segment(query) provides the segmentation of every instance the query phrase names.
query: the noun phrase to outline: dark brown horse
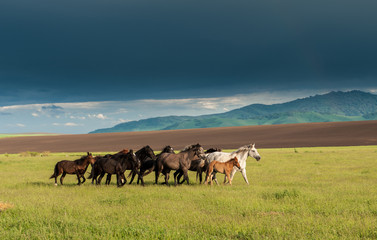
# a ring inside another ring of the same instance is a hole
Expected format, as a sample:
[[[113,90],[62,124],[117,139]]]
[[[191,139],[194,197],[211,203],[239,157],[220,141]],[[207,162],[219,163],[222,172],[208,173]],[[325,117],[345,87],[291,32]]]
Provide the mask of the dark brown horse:
[[[160,154],[156,155],[156,157],[155,159],[149,158],[142,162],[141,165],[139,175],[137,182],[138,185],[140,180],[141,182],[141,183],[144,187],[144,182],[143,177],[149,174],[154,170],[156,163],[156,158],[160,156],[163,153],[174,153],[174,151],[172,147],[170,146],[166,146],[161,152]]]
[[[115,154],[107,154],[104,156],[96,156],[95,158],[96,162],[99,161],[105,161],[109,158],[113,158],[117,159],[121,156],[128,153],[128,149],[124,149]],[[88,178],[88,179],[92,179],[92,184],[93,184],[95,179],[93,177],[94,170],[96,166],[96,165],[93,164],[92,167],[91,172]],[[107,176],[106,183],[111,181],[111,174],[108,174]]]
[[[143,165],[145,165],[146,162],[150,161],[154,161],[156,160],[156,156],[154,153],[153,149],[148,145],[135,152],[136,156],[140,162],[140,166],[137,183],[139,183],[140,179],[142,181],[142,185],[144,185],[143,176],[145,175],[147,175],[143,173],[143,175],[140,172]],[[137,172],[133,171],[135,172],[132,172],[132,177],[129,184],[131,184],[132,183]]]
[[[207,184],[210,177],[211,181],[210,179],[211,186],[213,182],[212,174],[216,172],[217,172],[225,174],[229,181],[230,186],[232,183],[230,176],[230,174],[233,169],[233,167],[241,168],[239,163],[237,157],[235,157],[226,162],[220,162],[215,160],[210,163],[207,170],[206,175],[206,179],[205,184]],[[224,185],[226,181],[226,179],[225,178],[224,181]]]
[[[208,163],[205,159],[202,159],[197,157],[191,161],[191,165],[189,169],[190,171],[194,171],[197,172],[196,177],[196,179],[197,181],[199,177],[200,185],[202,182],[202,174],[204,171],[205,173],[207,169],[209,164]],[[211,148],[205,151],[205,155],[207,156],[207,154],[214,152],[219,152],[223,151],[219,148]],[[181,182],[180,179],[183,175],[183,172],[179,170],[175,173],[175,175],[178,174],[177,179],[178,183],[181,184],[183,183],[183,179]]]
[[[95,183],[99,185],[103,177],[106,173],[111,174],[116,174],[117,178],[117,185],[118,187],[122,186],[126,183],[126,179],[124,173],[127,170],[136,171],[140,167],[140,163],[135,155],[131,149],[127,154],[118,155],[116,159],[112,157],[104,158],[96,162],[93,166],[94,171],[92,177],[97,182]],[[108,184],[110,182],[105,182]]]
[[[171,153],[163,153],[158,157],[156,161],[155,174],[155,182],[157,185],[159,176],[162,171],[166,173],[165,178],[165,183],[168,185],[169,174],[171,170],[182,170],[184,177],[184,181],[187,181],[187,184],[189,184],[188,169],[190,168],[191,162],[196,156],[200,158],[204,158],[204,153],[203,149],[200,144],[195,144],[197,145],[192,145],[188,146],[183,150],[179,153],[175,154]],[[176,186],[178,184],[175,177],[174,181]]]
[[[49,178],[55,178],[55,185],[57,185],[57,177],[61,174],[60,182],[63,186],[63,181],[66,174],[77,174],[78,184],[79,185],[85,182],[86,180],[84,176],[89,164],[94,164],[95,160],[91,153],[88,152],[86,156],[84,156],[79,159],[73,161],[65,160],[59,161],[55,166],[53,175]],[[80,178],[84,179],[83,180],[82,183]]]

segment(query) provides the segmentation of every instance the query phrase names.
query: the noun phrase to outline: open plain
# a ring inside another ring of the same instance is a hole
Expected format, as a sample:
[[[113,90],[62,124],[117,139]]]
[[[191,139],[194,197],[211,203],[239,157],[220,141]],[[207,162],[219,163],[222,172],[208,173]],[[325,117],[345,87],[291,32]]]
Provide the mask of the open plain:
[[[276,126],[267,126],[244,128],[210,129],[179,131],[188,135],[168,135],[172,132],[103,134],[99,135],[72,135],[9,138],[1,140],[0,169],[0,239],[194,239],[377,239],[377,172],[376,121],[364,122],[307,124]],[[195,172],[190,172],[190,185],[174,186],[154,185],[154,173],[145,177],[146,186],[142,187],[134,183],[117,189],[114,178],[110,186],[94,186],[88,181],[78,187],[75,175],[66,175],[65,185],[54,186],[51,176],[55,163],[63,159],[74,160],[91,150],[97,155],[120,150],[125,147],[137,149],[145,144],[150,144],[155,150],[167,143],[178,149],[185,144],[199,142],[208,147],[240,146],[255,140],[262,159],[258,162],[251,158],[247,159],[247,173],[250,185],[245,183],[240,173],[236,173],[232,185],[204,186],[195,181]],[[19,153],[26,150],[57,152],[38,155],[27,155]],[[212,132],[212,138],[200,136]],[[147,138],[155,134],[164,138]],[[234,139],[230,130],[238,137]]]

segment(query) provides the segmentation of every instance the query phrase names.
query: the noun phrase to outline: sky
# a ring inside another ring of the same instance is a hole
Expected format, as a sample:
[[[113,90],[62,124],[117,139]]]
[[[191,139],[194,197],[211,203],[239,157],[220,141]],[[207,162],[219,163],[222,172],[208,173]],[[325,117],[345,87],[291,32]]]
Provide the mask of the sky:
[[[271,104],[335,90],[348,90],[357,89],[372,92],[377,90],[377,13],[377,0],[261,1],[239,0],[194,1],[158,0],[68,0],[62,1],[40,0],[0,0],[0,132],[40,132],[83,133],[122,122],[156,116],[177,115],[195,115],[217,113],[255,103]]]

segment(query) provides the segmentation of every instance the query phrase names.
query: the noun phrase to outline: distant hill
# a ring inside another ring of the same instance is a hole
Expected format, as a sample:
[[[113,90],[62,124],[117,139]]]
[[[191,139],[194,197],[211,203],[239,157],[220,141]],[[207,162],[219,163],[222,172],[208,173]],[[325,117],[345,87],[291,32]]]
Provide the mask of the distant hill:
[[[355,121],[358,120],[377,120],[377,95],[356,90],[347,92],[332,92],[322,95],[318,95],[296,100],[290,102],[270,105],[258,104],[254,104],[230,111],[224,113],[198,116],[176,116],[158,117],[123,123],[117,125],[111,128],[101,129],[96,130],[90,133],[121,132],[140,131],[161,130],[202,128],[234,126],[259,125],[296,123],[315,122]]]

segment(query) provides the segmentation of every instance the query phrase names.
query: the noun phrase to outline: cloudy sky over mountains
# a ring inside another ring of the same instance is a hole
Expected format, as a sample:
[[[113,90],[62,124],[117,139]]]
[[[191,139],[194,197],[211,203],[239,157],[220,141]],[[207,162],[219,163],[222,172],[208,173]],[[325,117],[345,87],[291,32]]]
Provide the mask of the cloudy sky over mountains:
[[[269,104],[335,90],[359,89],[369,91],[377,90],[377,17],[375,13],[377,2],[372,0],[266,1],[201,1],[91,0],[69,0],[60,2],[45,0],[14,0],[0,2],[0,117],[1,121],[0,132],[87,132],[97,128],[108,127],[120,122],[155,116],[176,114],[195,115],[220,112],[258,102]]]

